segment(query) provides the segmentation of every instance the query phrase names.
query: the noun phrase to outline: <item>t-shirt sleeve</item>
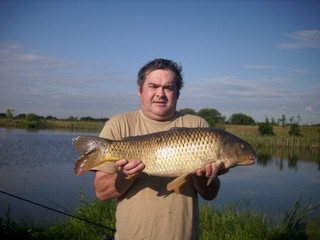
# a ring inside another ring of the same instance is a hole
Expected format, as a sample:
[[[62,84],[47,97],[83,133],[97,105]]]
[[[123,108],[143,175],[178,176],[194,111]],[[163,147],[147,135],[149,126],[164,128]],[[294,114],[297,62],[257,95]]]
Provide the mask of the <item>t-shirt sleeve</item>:
[[[115,116],[114,118],[109,119],[105,124],[99,135],[99,137],[105,138],[113,140],[116,140],[120,139],[119,129],[119,125],[117,120]],[[115,166],[114,161],[109,161],[111,162],[106,162],[92,169],[94,171],[101,171],[107,173],[114,173],[117,171],[117,167]]]
[[[205,119],[201,118],[200,117],[199,122],[200,127],[209,127],[209,125]]]

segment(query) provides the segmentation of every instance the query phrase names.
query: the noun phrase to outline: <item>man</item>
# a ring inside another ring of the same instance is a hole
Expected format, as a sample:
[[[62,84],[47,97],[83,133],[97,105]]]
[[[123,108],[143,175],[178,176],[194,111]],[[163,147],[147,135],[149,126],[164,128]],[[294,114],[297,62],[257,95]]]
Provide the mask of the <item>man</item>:
[[[197,193],[201,195],[204,199],[211,200],[216,197],[220,186],[220,182],[217,176],[207,187],[207,179],[213,174],[218,176],[218,168],[213,164],[208,164],[204,170],[198,169],[195,174],[191,174],[181,194],[166,191],[166,186],[173,178],[149,176],[141,171],[146,167],[139,159],[129,163],[125,158],[114,163],[106,163],[97,168],[94,184],[97,197],[103,201],[118,198],[116,217],[116,239],[182,239],[199,239],[199,210]],[[154,59],[141,68],[138,74],[138,95],[140,99],[140,111],[116,115],[107,122],[101,132],[100,137],[118,140],[126,137],[147,134],[155,132],[169,130],[174,127],[208,127],[207,122],[199,117],[191,115],[181,115],[175,110],[183,83],[181,72],[183,68],[171,60],[161,59]],[[138,174],[131,179],[126,179],[127,174]]]

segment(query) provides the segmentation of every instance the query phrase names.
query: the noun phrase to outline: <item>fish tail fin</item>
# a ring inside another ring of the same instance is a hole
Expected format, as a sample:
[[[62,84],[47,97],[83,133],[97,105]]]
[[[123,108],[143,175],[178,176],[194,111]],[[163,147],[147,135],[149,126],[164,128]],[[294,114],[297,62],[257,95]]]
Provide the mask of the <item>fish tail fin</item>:
[[[113,160],[112,158],[108,159],[106,156],[108,145],[112,144],[112,140],[105,139],[97,137],[89,136],[79,136],[72,139],[72,144],[75,149],[83,155],[76,160],[74,168],[74,174],[78,176],[103,163],[109,160]]]
[[[101,164],[97,164],[99,155],[98,151],[97,151],[84,155],[81,156],[81,157],[77,159],[74,168],[74,172],[76,176],[78,176],[82,174],[99,165]]]

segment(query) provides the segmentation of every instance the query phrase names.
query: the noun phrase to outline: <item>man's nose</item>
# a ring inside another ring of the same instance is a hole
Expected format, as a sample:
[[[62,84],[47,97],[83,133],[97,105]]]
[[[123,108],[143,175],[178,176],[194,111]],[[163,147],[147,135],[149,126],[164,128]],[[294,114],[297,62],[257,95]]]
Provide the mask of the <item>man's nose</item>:
[[[157,88],[157,90],[156,95],[159,96],[164,96],[165,94],[164,88],[162,87],[161,87]]]

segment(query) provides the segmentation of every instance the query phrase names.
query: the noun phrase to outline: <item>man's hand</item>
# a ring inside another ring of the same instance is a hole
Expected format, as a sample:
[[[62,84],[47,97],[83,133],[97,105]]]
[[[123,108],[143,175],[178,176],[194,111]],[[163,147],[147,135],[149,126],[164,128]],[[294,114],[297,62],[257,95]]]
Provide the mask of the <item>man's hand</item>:
[[[115,162],[115,165],[120,168],[125,175],[130,176],[130,175],[133,176],[138,175],[145,167],[145,165],[140,161],[142,160],[134,160],[130,162],[127,160],[123,159]]]
[[[228,169],[226,169],[221,166],[221,164],[211,163],[213,164],[208,164],[206,165],[204,170],[200,169],[199,168],[196,172],[197,176],[202,176],[211,177],[213,174],[213,178],[214,177],[225,174],[226,173],[230,170]]]
[[[195,174],[191,175],[192,177],[194,186],[196,190],[203,198],[207,200],[211,200],[215,198],[217,195],[220,188],[220,181],[218,177],[216,176],[227,173],[230,169],[225,169],[221,164],[213,163],[211,164],[207,164],[204,169],[198,169]]]

